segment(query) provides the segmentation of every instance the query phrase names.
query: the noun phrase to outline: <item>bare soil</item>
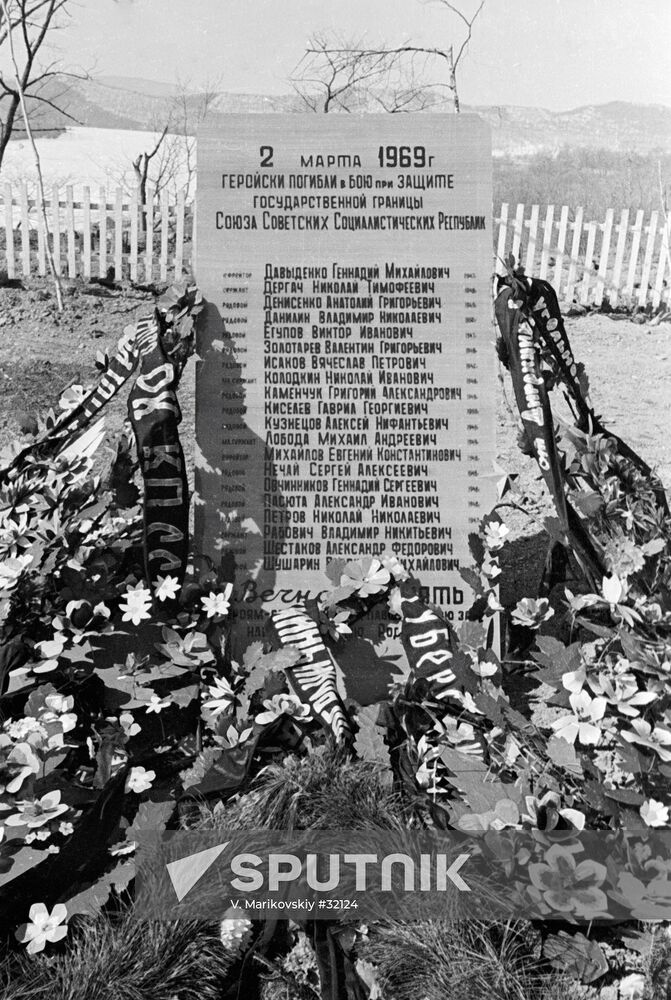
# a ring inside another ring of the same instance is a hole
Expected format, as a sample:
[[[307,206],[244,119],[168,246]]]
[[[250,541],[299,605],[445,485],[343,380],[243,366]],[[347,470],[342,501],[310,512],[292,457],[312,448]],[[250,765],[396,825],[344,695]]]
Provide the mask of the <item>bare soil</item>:
[[[0,288],[0,450],[16,438],[29,442],[24,432],[31,426],[35,413],[57,405],[59,394],[71,383],[92,384],[96,377],[95,359],[98,351],[111,351],[127,325],[152,309],[152,294],[135,290],[109,291],[97,285],[65,284],[65,312],[58,314],[53,292],[45,282],[32,281],[23,288]],[[664,483],[671,486],[671,437],[666,433],[671,406],[671,323],[654,326],[594,313],[565,321],[576,359],[584,362],[590,379],[592,402],[607,424],[657,469]],[[505,548],[502,600],[508,606],[525,594],[532,595],[540,575],[547,542],[542,530],[542,518],[552,511],[535,463],[517,449],[517,419],[511,407],[513,399],[509,377],[502,371],[497,391],[497,447],[500,464],[508,471],[520,472],[520,484],[532,495],[531,519],[515,513],[505,519],[513,531]],[[180,397],[183,414],[182,437],[189,466],[193,456],[194,424],[194,365],[185,370]],[[108,436],[113,441],[125,418],[125,393],[109,407]]]
[[[95,364],[97,353],[106,351],[112,353],[125,328],[153,310],[154,297],[151,293],[129,288],[119,291],[110,290],[99,285],[76,282],[64,283],[64,312],[58,312],[54,293],[46,282],[26,282],[24,288],[0,288],[0,450],[18,437],[25,444],[31,439],[24,434],[34,425],[34,414],[53,408],[58,411],[58,398],[69,385],[80,384],[86,387],[94,384],[99,374]],[[191,363],[185,371],[180,397],[183,414],[182,439],[190,468],[193,457],[195,391],[194,386],[194,367]],[[106,409],[108,455],[113,453],[113,443],[126,418],[126,400],[130,386],[126,386]]]

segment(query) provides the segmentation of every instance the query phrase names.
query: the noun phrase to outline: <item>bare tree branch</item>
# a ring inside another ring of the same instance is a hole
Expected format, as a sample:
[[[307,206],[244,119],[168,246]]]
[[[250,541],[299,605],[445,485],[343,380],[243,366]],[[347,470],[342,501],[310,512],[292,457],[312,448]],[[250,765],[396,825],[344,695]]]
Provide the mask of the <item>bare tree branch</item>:
[[[0,50],[5,41],[10,43],[12,61],[15,71],[16,84],[12,87],[0,76],[0,100],[2,107],[0,118],[0,167],[13,131],[18,125],[18,111],[21,106],[25,122],[34,114],[34,108],[29,108],[25,99],[52,108],[73,121],[77,120],[59,104],[58,95],[33,92],[51,76],[56,74],[52,64],[45,69],[37,70],[36,61],[47,36],[58,27],[58,15],[65,12],[71,0],[4,0],[0,14]]]
[[[367,101],[391,113],[422,110],[443,102],[436,100],[435,90],[447,87],[451,91],[455,113],[460,110],[457,82],[457,69],[472,37],[473,27],[486,2],[482,0],[470,19],[449,0],[436,0],[445,8],[458,16],[468,31],[455,55],[453,45],[446,48],[414,45],[409,40],[395,47],[371,47],[318,34],[309,38],[305,53],[292,75],[291,82],[296,94],[312,110],[326,112],[336,109],[347,111],[364,107]],[[431,59],[443,60],[448,70],[448,83],[428,82],[427,61]],[[420,77],[416,74],[414,59],[426,56]]]
[[[30,94],[26,93],[26,97],[30,97],[31,100],[36,101],[51,108],[68,119],[76,124],[80,124],[79,120],[61,107],[53,100],[40,95]]]
[[[447,0],[436,0],[443,6],[450,10],[460,18],[466,26],[467,30],[467,36],[463,42],[454,61],[454,69],[456,70],[463,55],[471,39],[472,35],[473,26],[484,6],[486,0],[482,0],[473,16],[469,19],[452,3]]]
[[[347,112],[364,109],[368,105],[379,106],[392,113],[408,110],[419,110],[434,103],[428,92],[424,93],[424,83],[416,77],[415,58],[420,55],[435,55],[438,51],[404,45],[396,49],[378,48],[363,48],[360,43],[337,40],[331,41],[326,35],[316,35],[310,39],[304,55],[295,70],[291,80],[294,90],[303,103],[312,110],[326,112],[336,110]],[[409,57],[402,62],[401,55]]]
[[[39,154],[31,130],[30,123],[21,76],[13,41],[13,33],[8,13],[7,0],[0,0],[0,5],[6,21],[9,25],[7,36],[9,44],[11,62],[14,68],[16,87],[26,130],[34,156],[40,199],[40,207],[44,229],[47,236],[45,249],[55,287],[58,308],[62,313],[63,307],[63,302],[60,278],[56,268],[53,254],[49,242],[49,222],[47,217],[44,184]],[[54,6],[52,2],[49,9],[53,11]]]
[[[151,129],[158,135],[152,149],[139,155],[132,163],[137,188],[142,206],[142,219],[143,233],[147,228],[147,203],[152,189],[154,198],[158,200],[166,190],[176,193],[178,189],[184,192],[184,198],[188,202],[195,179],[196,130],[212,110],[218,94],[218,82],[207,84],[201,92],[189,92],[187,84],[179,80],[176,94],[161,113],[155,116]]]

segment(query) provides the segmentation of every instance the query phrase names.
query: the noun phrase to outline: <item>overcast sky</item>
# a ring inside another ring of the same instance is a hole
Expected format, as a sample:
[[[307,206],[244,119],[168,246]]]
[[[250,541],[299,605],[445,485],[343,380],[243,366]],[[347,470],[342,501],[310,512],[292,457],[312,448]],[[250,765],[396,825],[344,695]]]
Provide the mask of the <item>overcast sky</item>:
[[[171,82],[178,77],[196,87],[218,80],[221,90],[276,94],[288,92],[287,78],[302,55],[309,34],[320,29],[336,29],[345,36],[363,38],[370,44],[413,42],[420,45],[443,46],[463,40],[463,24],[435,0],[177,0],[77,0],[70,24],[58,37],[59,55],[68,62],[103,75],[129,76]],[[472,104],[516,104],[565,110],[586,104],[618,100],[671,105],[671,0],[486,0],[458,79],[462,102]],[[468,15],[476,9],[479,0],[462,0],[460,7]]]

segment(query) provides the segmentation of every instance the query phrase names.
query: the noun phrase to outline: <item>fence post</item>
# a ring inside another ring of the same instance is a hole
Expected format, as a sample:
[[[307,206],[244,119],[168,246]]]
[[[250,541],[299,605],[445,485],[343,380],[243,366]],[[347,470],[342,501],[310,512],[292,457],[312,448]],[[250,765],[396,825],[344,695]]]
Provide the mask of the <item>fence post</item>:
[[[581,294],[580,301],[582,305],[587,305],[589,300],[589,289],[594,268],[594,264],[593,257],[595,248],[597,224],[592,221],[587,224],[587,243],[585,255],[583,277],[581,285]]]
[[[139,197],[139,191],[136,187],[131,196],[129,209],[130,211],[130,276],[131,281],[137,283],[138,279],[138,241],[139,229],[138,225]]]
[[[613,225],[613,218],[614,214],[612,209],[608,209],[606,215],[602,230],[603,233],[602,238],[597,281],[594,298],[594,304],[601,306],[603,299],[605,287],[605,282],[609,259],[611,237]]]
[[[658,222],[658,211],[652,211],[649,224],[647,228],[648,236],[646,244],[643,267],[638,298],[639,306],[644,307],[646,303],[648,294],[648,286]]]
[[[68,277],[72,279],[76,276],[76,254],[75,231],[74,208],[74,199],[72,186],[68,185],[66,189],[66,214],[67,236],[68,260]]]
[[[24,180],[20,187],[21,227],[21,244],[22,272],[23,276],[30,277],[30,229],[28,199],[27,186]]]
[[[192,240],[191,269],[197,284],[198,279],[195,268],[195,262],[197,258],[197,245],[198,233],[196,225],[196,215],[197,191],[191,204],[192,232]]]
[[[667,216],[664,220],[661,231],[662,235],[661,241],[660,254],[654,283],[652,303],[654,309],[657,309],[661,302],[664,286],[666,272],[669,261],[669,230],[671,223],[671,218]]]
[[[169,226],[169,205],[167,192],[164,190],[161,194],[161,201],[160,205],[161,213],[161,230],[160,253],[160,277],[161,281],[167,280],[168,264],[168,248]]]
[[[46,258],[46,236],[41,191],[38,184],[35,201],[37,214],[38,252],[38,273],[40,277],[45,277],[47,273]]]
[[[629,297],[633,296],[638,260],[641,239],[643,227],[643,220],[644,214],[643,210],[638,210],[633,230],[633,234],[626,289],[626,293]]]
[[[611,288],[610,286],[609,298],[612,307],[616,307],[618,296],[623,264],[625,247],[628,233],[628,229],[629,209],[624,209],[621,213],[620,222],[618,228],[618,238],[616,248],[615,260]]]
[[[121,187],[117,187],[115,198],[115,249],[114,258],[115,280],[119,282],[123,280],[123,191]]]
[[[537,233],[539,214],[539,205],[532,205],[529,223],[529,233],[527,243],[525,259],[525,273],[530,276],[534,270],[534,265],[537,237]]]
[[[4,203],[5,225],[6,250],[7,270],[8,278],[13,279],[16,275],[14,251],[13,198],[11,183],[7,182],[4,186]]]
[[[174,269],[174,277],[177,282],[181,281],[183,269],[185,206],[185,198],[184,191],[180,190],[177,198],[176,211],[176,225],[175,246]]]
[[[152,283],[153,273],[153,257],[154,195],[155,193],[153,188],[147,187],[146,192],[146,204],[145,208],[146,228],[145,265],[145,276],[148,283]]]
[[[91,278],[91,229],[90,188],[86,185],[83,189],[83,272],[85,279]]]
[[[561,282],[567,232],[569,211],[568,206],[562,206],[560,215],[559,228],[557,247],[557,253],[553,275],[553,280],[557,296],[561,299]]]
[[[583,208],[581,207],[576,210],[576,214],[573,226],[573,236],[570,254],[570,258],[567,285],[566,300],[570,302],[573,299],[577,270],[583,227]]]
[[[511,252],[515,260],[516,265],[519,265],[519,256],[524,220],[524,204],[518,204],[517,206],[513,232],[513,239]]]
[[[61,241],[60,212],[60,193],[58,185],[54,185],[52,191],[52,239],[54,268],[58,276],[61,277]]]
[[[541,258],[539,275],[542,280],[546,279],[547,275],[549,260],[550,250],[554,228],[554,205],[549,205],[546,210],[546,214],[543,232],[543,244]]]
[[[104,279],[107,274],[107,193],[105,187],[100,187],[99,194],[99,276]]]

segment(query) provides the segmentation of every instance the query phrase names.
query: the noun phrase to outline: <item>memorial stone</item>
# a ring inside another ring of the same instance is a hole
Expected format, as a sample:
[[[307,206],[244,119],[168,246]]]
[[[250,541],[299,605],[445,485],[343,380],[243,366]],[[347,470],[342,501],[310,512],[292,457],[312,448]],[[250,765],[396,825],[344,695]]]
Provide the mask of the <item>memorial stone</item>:
[[[261,637],[264,613],[319,595],[329,585],[324,571],[329,561],[395,553],[425,589],[424,594],[458,624],[471,598],[458,570],[469,562],[467,539],[494,501],[490,472],[495,452],[495,360],[491,314],[492,244],[491,145],[487,126],[475,116],[231,115],[199,134],[195,277],[208,304],[199,343],[197,379],[196,544],[205,557],[221,563],[233,584],[241,644]],[[357,635],[393,652],[398,629],[383,619],[361,624]]]

